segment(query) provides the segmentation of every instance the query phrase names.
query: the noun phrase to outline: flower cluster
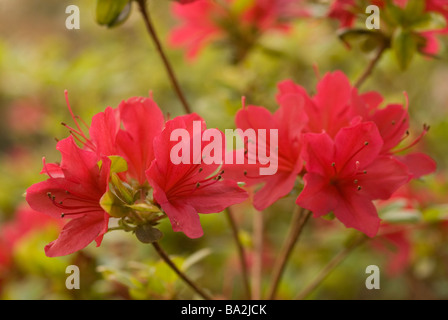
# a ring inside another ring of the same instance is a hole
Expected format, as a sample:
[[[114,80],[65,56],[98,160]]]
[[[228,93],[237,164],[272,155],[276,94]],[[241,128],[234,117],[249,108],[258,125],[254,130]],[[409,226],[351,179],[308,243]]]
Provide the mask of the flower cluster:
[[[288,30],[290,21],[294,18],[309,15],[303,7],[300,0],[262,0],[252,1],[230,0],[219,1],[199,0],[187,5],[173,4],[173,14],[181,21],[180,25],[172,30],[170,38],[171,44],[175,47],[186,47],[188,58],[193,59],[208,42],[223,41],[234,50],[234,59],[239,60],[243,58],[261,35],[268,30],[276,30],[284,32]]]
[[[295,188],[298,176],[303,176],[304,186],[296,201],[298,205],[311,211],[317,217],[332,213],[347,227],[354,228],[373,238],[377,233],[381,222],[373,201],[380,199],[386,200],[399,188],[411,180],[433,172],[437,166],[429,156],[419,152],[401,154],[416,144],[429,128],[424,126],[423,132],[412,142],[405,146],[401,146],[410,135],[408,105],[390,104],[380,108],[383,98],[378,92],[359,93],[342,72],[338,71],[324,75],[317,85],[317,93],[311,97],[304,88],[289,80],[278,83],[278,93],[276,97],[279,107],[273,115],[266,108],[258,106],[248,106],[239,111],[236,117],[236,125],[240,128],[265,129],[278,128],[278,170],[273,176],[263,176],[258,174],[257,168],[263,165],[262,161],[252,165],[238,166],[229,166],[225,170],[237,180],[246,182],[247,186],[262,185],[255,193],[253,200],[254,207],[259,210],[265,209],[282,197],[286,196]],[[250,158],[251,148],[246,140],[245,146],[247,158]]]
[[[174,165],[170,160],[171,145],[170,132],[175,128],[181,127],[191,130],[193,121],[203,121],[198,115],[194,114],[179,117],[166,121],[157,104],[150,98],[134,97],[122,102],[116,109],[110,107],[94,116],[90,126],[88,135],[84,133],[80,123],[68,106],[77,127],[73,128],[64,123],[72,135],[56,143],[62,157],[61,162],[49,164],[44,159],[42,173],[48,176],[47,180],[35,184],[26,190],[26,198],[30,206],[35,210],[60,219],[71,219],[65,225],[58,239],[47,245],[45,251],[48,256],[58,256],[70,254],[83,248],[95,240],[98,246],[109,227],[110,217],[120,218],[119,223],[124,230],[133,231],[142,242],[152,242],[159,239],[162,233],[153,227],[163,218],[168,217],[174,230],[183,232],[190,238],[200,237],[202,233],[198,212],[203,213],[219,212],[231,205],[244,201],[247,197],[247,192],[241,189],[235,181],[226,179],[226,174],[217,173],[218,166],[201,161],[186,165]]]
[[[448,33],[448,5],[446,1],[442,0],[430,0],[420,1],[398,0],[391,1],[377,0],[362,1],[354,0],[334,0],[328,12],[328,17],[338,20],[341,29],[354,30],[358,15],[363,17],[363,24],[366,16],[365,11],[367,5],[377,5],[381,10],[381,21],[382,25],[379,31],[384,38],[384,42],[395,50],[400,62],[405,63],[402,58],[406,56],[412,56],[415,50],[425,55],[434,56],[438,54],[440,50],[440,46],[437,36]]]
[[[62,219],[71,219],[63,228],[59,237],[45,248],[47,256],[65,255],[80,250],[95,240],[98,246],[108,229],[110,217],[120,218],[120,226],[126,231],[134,231],[142,242],[156,242],[162,235],[155,227],[162,218],[168,217],[174,231],[180,231],[192,239],[203,235],[198,213],[220,212],[231,205],[243,202],[249,195],[237,184],[243,181],[248,192],[259,186],[253,197],[253,206],[262,211],[295,189],[299,194],[296,201],[298,205],[312,212],[316,218],[332,213],[346,226],[359,230],[371,237],[377,234],[381,221],[373,201],[389,199],[395,191],[411,180],[433,172],[436,166],[430,157],[420,152],[402,153],[418,143],[428,129],[425,125],[423,132],[406,146],[401,146],[410,135],[408,105],[390,104],[380,108],[383,98],[378,92],[359,93],[342,72],[337,71],[326,75],[317,83],[317,93],[311,97],[304,88],[290,80],[279,82],[276,99],[280,108],[273,114],[261,106],[244,106],[236,115],[236,125],[243,133],[250,129],[276,133],[275,146],[268,135],[258,136],[256,146],[243,135],[245,159],[244,163],[225,163],[226,152],[219,153],[222,158],[214,162],[204,158],[202,151],[213,141],[202,143],[197,151],[186,155],[188,161],[174,163],[172,153],[176,152],[179,142],[173,138],[173,132],[178,129],[186,130],[189,138],[180,142],[194,149],[197,136],[202,140],[207,124],[196,114],[189,114],[166,121],[157,104],[150,98],[135,97],[122,102],[116,110],[110,107],[93,117],[88,135],[83,132],[80,124],[69,106],[76,128],[64,124],[72,134],[56,144],[63,158],[60,164],[47,164],[44,158],[42,172],[49,178],[27,189],[27,201],[34,210]],[[269,165],[259,154],[262,149],[275,151],[277,168],[273,174],[263,175],[260,169]],[[303,190],[299,191],[298,178],[304,181]],[[194,127],[199,122],[199,132]]]

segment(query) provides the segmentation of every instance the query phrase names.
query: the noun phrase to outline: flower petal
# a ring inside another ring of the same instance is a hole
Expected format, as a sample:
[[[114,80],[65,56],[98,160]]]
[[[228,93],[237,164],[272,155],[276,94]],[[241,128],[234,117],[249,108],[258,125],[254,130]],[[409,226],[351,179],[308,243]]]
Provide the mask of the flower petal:
[[[106,228],[107,231],[107,223],[105,226],[105,220],[103,215],[91,215],[89,214],[82,217],[69,221],[63,228],[58,238],[45,247],[45,252],[48,257],[64,256],[75,252],[84,248],[92,242],[103,233]]]

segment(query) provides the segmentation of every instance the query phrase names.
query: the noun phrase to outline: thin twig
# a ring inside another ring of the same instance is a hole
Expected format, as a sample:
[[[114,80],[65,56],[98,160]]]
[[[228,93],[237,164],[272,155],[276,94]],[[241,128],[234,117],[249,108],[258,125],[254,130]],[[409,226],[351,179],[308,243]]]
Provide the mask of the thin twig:
[[[303,228],[311,215],[311,212],[295,205],[295,209],[292,217],[291,226],[289,233],[274,266],[271,283],[271,287],[268,296],[270,300],[274,299],[282,276],[288,260],[294,247],[296,244],[299,237],[302,232]]]
[[[388,46],[385,40],[384,43],[381,45],[373,59],[371,60],[364,71],[356,82],[355,87],[359,89],[364,82],[366,81],[381,58],[383,54],[388,47]]]
[[[261,300],[262,282],[262,272],[263,238],[263,233],[264,225],[263,216],[263,212],[255,211],[253,218],[253,224],[254,228],[253,233],[254,249],[252,269],[252,278],[253,276],[252,285],[252,300]]]
[[[204,299],[207,300],[212,300],[212,298],[206,293],[201,289],[177,267],[167,254],[161,247],[158,243],[159,242],[153,242],[152,244],[155,249],[159,255],[176,274],[197,293]]]
[[[226,210],[227,213],[226,216],[228,220],[231,227],[233,236],[237,247],[239,258],[241,266],[243,282],[245,289],[248,300],[251,296],[251,290],[249,280],[249,275],[246,260],[246,256],[245,251],[240,239],[237,225],[234,216],[232,208],[228,207]]]
[[[146,6],[146,0],[137,0],[138,5],[148,32],[152,39],[158,53],[161,58],[168,75],[168,76],[175,91],[186,113],[191,113],[191,109],[181,89],[176,76],[172,67],[166,55],[160,40],[154,27],[152,23],[148,12]]]
[[[354,251],[354,249],[358,247],[362,244],[368,239],[366,235],[362,235],[357,239],[350,245],[341,250],[321,271],[315,279],[296,296],[296,300],[302,300],[306,298],[326,279],[336,267],[348,257],[350,253]]]

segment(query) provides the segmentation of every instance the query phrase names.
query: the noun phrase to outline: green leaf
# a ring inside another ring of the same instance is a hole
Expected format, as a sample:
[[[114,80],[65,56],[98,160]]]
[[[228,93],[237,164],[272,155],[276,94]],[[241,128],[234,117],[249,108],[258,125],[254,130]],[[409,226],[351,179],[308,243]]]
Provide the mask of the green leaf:
[[[131,0],[97,0],[96,15],[96,20],[98,24],[103,25],[109,27],[113,27],[117,26],[121,24],[129,17],[131,10]]]
[[[402,70],[406,70],[409,66],[413,59],[414,55],[417,51],[417,40],[413,33],[407,30],[397,29],[392,40],[392,49],[394,53],[399,65]]]
[[[133,191],[131,187],[126,183],[122,181],[121,180],[116,173],[111,173],[110,178],[110,188],[113,193],[120,199],[127,204],[132,204],[134,200]]]
[[[156,213],[161,212],[161,209],[158,207],[152,204],[146,203],[136,203],[138,204],[125,205],[129,208],[136,211],[146,213]]]
[[[426,4],[425,5],[425,0],[411,0],[413,1],[408,1],[406,6],[404,10],[404,13],[407,21],[409,21],[413,22],[421,19],[425,12]]]
[[[128,170],[127,162],[122,157],[118,156],[108,156],[108,157],[111,161],[111,165],[110,172],[113,173],[117,173],[124,172]]]
[[[148,224],[144,224],[146,225],[140,225],[136,227],[135,234],[137,238],[137,239],[143,243],[151,243],[156,242],[162,238],[163,237],[163,233],[159,230]]]
[[[422,216],[420,212],[417,210],[404,209],[400,210],[393,210],[385,212],[381,217],[383,220],[389,223],[416,223],[421,221],[422,220]]]
[[[109,215],[113,217],[120,218],[124,216],[128,213],[128,209],[124,206],[122,201],[115,196],[109,189],[101,198],[100,201],[100,205]]]
[[[235,13],[235,14],[239,15],[244,12],[248,9],[254,4],[256,0],[236,0],[232,2],[231,7],[231,12]]]

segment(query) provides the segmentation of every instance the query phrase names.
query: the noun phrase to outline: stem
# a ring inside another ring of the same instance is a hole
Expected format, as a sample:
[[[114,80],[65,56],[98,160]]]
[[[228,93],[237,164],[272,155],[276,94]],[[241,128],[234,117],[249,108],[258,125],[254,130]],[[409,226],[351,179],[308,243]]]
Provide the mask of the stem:
[[[158,243],[159,242],[153,242],[152,244],[155,249],[159,255],[176,274],[197,293],[204,299],[207,300],[212,300],[212,298],[206,293],[202,290],[190,279],[179,269],[177,267],[169,257],[166,252],[162,249]]]
[[[160,40],[151,21],[149,14],[146,7],[146,0],[137,0],[138,5],[148,32],[152,39],[158,53],[161,58],[169,78],[174,89],[186,113],[191,113],[191,109],[179,85],[177,78],[169,61],[165,53]]]
[[[350,253],[354,251],[354,249],[358,247],[368,239],[366,235],[362,235],[355,241],[350,245],[342,250],[325,266],[314,280],[314,281],[310,283],[307,287],[298,294],[296,298],[298,300],[302,300],[306,298],[322,283],[341,262],[345,260]]]
[[[258,211],[254,212],[254,218],[253,222],[254,228],[253,234],[254,242],[254,256],[252,270],[253,282],[252,299],[257,300],[261,299],[262,273],[262,265],[263,243],[263,213]]]
[[[276,264],[274,265],[273,274],[271,282],[271,288],[269,294],[269,298],[270,300],[274,299],[282,276],[287,262],[296,243],[299,237],[302,232],[303,228],[311,215],[311,212],[295,205],[295,209],[292,217],[291,226],[288,236],[283,246],[279,256],[276,261]]]
[[[229,206],[226,210],[227,213],[226,216],[227,217],[232,230],[233,235],[237,248],[239,256],[242,272],[243,282],[245,289],[247,297],[250,298],[251,296],[251,290],[249,282],[249,278],[247,266],[246,261],[246,257],[245,253],[244,248],[240,240],[239,234],[236,222],[233,213],[233,211]]]
[[[385,40],[384,43],[383,43],[374,57],[369,63],[364,71],[360,77],[355,83],[355,87],[359,89],[361,86],[370,75],[384,53],[388,46],[387,45]]]

